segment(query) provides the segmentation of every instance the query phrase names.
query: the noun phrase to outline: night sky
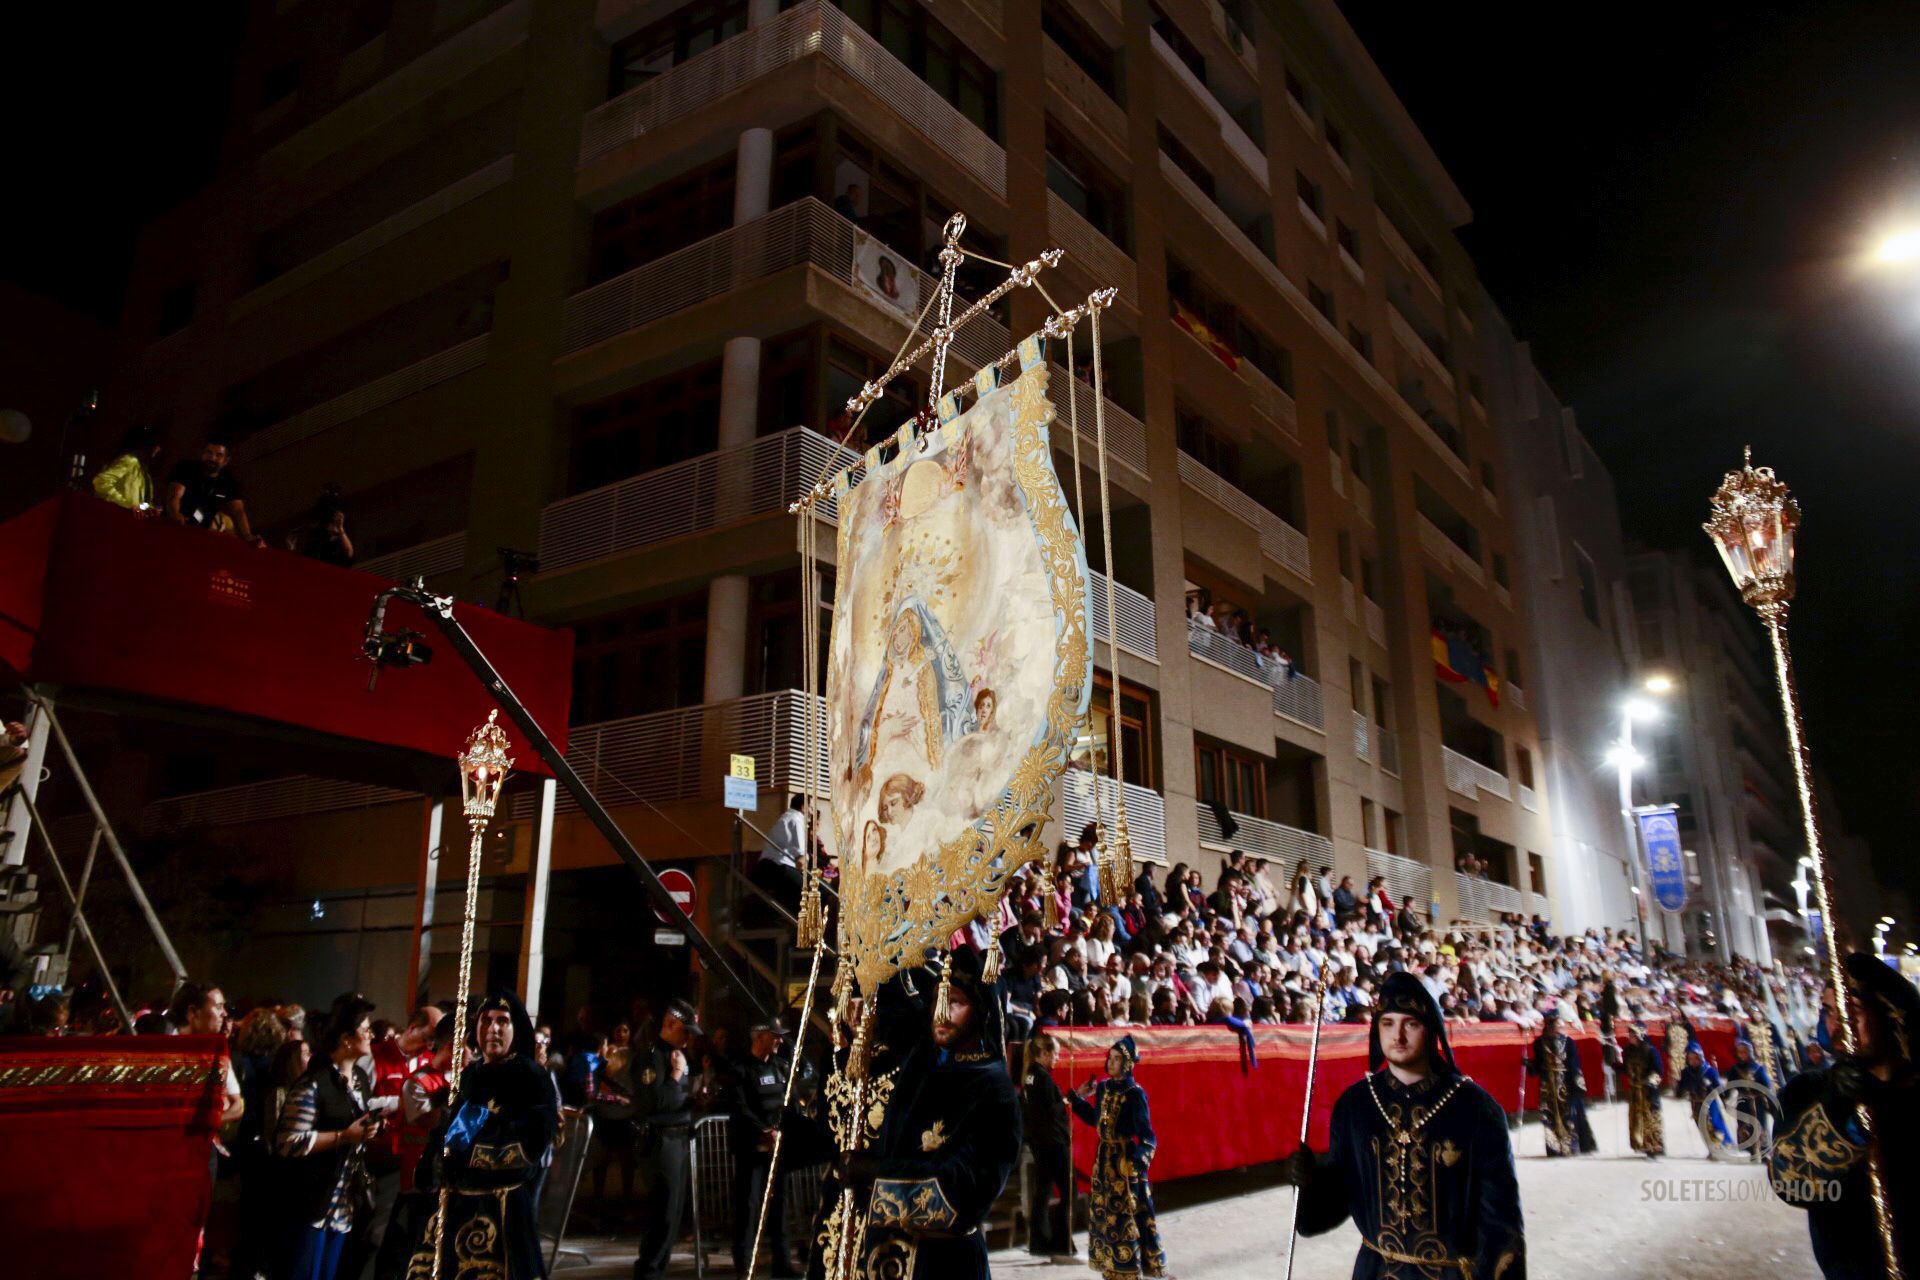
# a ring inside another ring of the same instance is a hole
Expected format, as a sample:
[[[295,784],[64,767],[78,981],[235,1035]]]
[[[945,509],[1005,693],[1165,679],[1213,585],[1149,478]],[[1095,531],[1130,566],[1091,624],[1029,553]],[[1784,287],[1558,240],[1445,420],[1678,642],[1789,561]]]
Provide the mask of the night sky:
[[[1871,840],[1881,878],[1920,889],[1910,848],[1920,776],[1914,645],[1920,546],[1920,267],[1895,275],[1860,270],[1860,248],[1903,209],[1920,222],[1920,4],[1684,4],[1568,6],[1564,17],[1535,4],[1421,5],[1345,0],[1341,5],[1475,210],[1462,236],[1492,294],[1613,473],[1629,540],[1713,554],[1699,527],[1713,492],[1746,443],[1792,487],[1805,512],[1792,628],[1814,761],[1835,780],[1844,825]]]
[[[1920,268],[1896,278],[1859,272],[1859,248],[1903,206],[1920,222],[1920,4],[1674,4],[1571,6],[1564,16],[1536,4],[1417,4],[1345,0],[1342,6],[1473,205],[1476,221],[1462,233],[1492,293],[1616,476],[1630,539],[1707,551],[1699,526],[1716,483],[1747,442],[1793,486],[1806,512],[1795,633],[1815,757],[1837,781],[1845,825],[1871,838],[1882,874],[1920,892],[1920,862],[1906,852],[1920,802],[1919,692],[1911,669],[1920,555],[1920,503],[1913,491],[1920,429]],[[101,13],[83,6],[9,6],[0,23],[0,149],[8,157],[9,195],[0,205],[0,277],[113,320],[139,223],[199,186],[213,171],[244,4],[228,1]],[[0,381],[31,352],[0,352]]]

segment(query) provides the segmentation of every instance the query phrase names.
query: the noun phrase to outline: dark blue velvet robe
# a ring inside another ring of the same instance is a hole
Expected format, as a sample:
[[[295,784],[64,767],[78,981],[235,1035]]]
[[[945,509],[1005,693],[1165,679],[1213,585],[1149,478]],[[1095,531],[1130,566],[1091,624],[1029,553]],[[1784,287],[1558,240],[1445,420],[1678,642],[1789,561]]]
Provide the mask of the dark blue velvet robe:
[[[1110,1280],[1120,1277],[1159,1277],[1166,1271],[1149,1180],[1150,1165],[1157,1145],[1145,1092],[1130,1075],[1099,1080],[1090,1100],[1073,1093],[1068,1100],[1078,1118],[1097,1129],[1099,1143],[1094,1158],[1089,1203],[1090,1267]]]
[[[1577,1043],[1563,1033],[1556,1033],[1550,1037],[1544,1034],[1533,1040],[1528,1061],[1528,1071],[1540,1080],[1540,1111],[1547,1138],[1547,1153],[1550,1157],[1592,1153],[1598,1148],[1584,1109],[1585,1085]]]
[[[1327,1232],[1351,1216],[1365,1239],[1351,1274],[1358,1280],[1524,1280],[1526,1269],[1523,1219],[1504,1110],[1488,1093],[1450,1068],[1441,1068],[1426,1080],[1408,1087],[1383,1070],[1348,1088],[1335,1104],[1328,1151],[1300,1191],[1299,1228],[1307,1236]]]

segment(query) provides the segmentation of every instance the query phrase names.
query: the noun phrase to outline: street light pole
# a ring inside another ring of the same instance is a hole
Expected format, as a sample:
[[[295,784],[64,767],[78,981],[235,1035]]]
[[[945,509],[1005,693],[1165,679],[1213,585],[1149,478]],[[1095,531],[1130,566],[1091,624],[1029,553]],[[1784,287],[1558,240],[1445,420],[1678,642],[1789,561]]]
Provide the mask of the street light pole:
[[[1713,541],[1743,600],[1755,609],[1766,628],[1771,647],[1812,873],[1812,885],[1823,928],[1827,979],[1835,995],[1837,1048],[1844,1055],[1856,1050],[1854,1020],[1859,1007],[1858,995],[1847,975],[1829,868],[1820,836],[1811,778],[1810,752],[1805,737],[1786,626],[1789,607],[1795,593],[1794,542],[1801,516],[1800,508],[1771,468],[1753,468],[1749,447],[1742,470],[1728,473],[1711,501],[1711,518],[1702,526]],[[1869,1181],[1888,1280],[1902,1280],[1903,1272],[1893,1230],[1881,1142],[1874,1138],[1871,1107],[1860,1110],[1869,1138]]]
[[[1636,901],[1635,910],[1642,963],[1647,963],[1650,956],[1647,921],[1649,908],[1649,897],[1644,878],[1637,825],[1633,812],[1632,779],[1635,751],[1632,741],[1633,713],[1623,709],[1621,719],[1621,734],[1616,755],[1619,804]]]

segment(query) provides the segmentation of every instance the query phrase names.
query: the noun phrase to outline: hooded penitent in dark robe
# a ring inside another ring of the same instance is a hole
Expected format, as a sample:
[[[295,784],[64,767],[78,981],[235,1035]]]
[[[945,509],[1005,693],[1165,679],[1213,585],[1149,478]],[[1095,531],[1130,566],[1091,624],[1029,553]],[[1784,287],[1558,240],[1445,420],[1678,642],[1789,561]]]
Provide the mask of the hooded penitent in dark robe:
[[[1781,1117],[1767,1158],[1773,1190],[1789,1204],[1808,1210],[1812,1251],[1827,1280],[1876,1280],[1886,1274],[1868,1176],[1868,1136],[1859,1116],[1863,1103],[1872,1110],[1872,1141],[1880,1147],[1896,1243],[1907,1275],[1920,1274],[1920,1164],[1912,1156],[1920,1147],[1920,992],[1877,957],[1853,952],[1845,961],[1870,1028],[1862,1053],[1891,1061],[1891,1078],[1885,1081],[1853,1060],[1794,1076],[1780,1094]]]
[[[1352,1273],[1355,1280],[1522,1280],[1526,1271],[1523,1218],[1505,1116],[1500,1104],[1456,1068],[1437,1004],[1417,978],[1397,972],[1383,984],[1375,1012],[1367,1078],[1348,1088],[1334,1105],[1329,1148],[1300,1188],[1299,1227],[1305,1235],[1323,1234],[1351,1216],[1363,1237]],[[1415,1015],[1429,1029],[1431,1070],[1424,1080],[1404,1085],[1386,1068],[1377,1023],[1384,1012]]]
[[[931,974],[904,972],[881,989],[877,1010],[870,1089],[886,1110],[879,1132],[855,1157],[845,1157],[823,1187],[822,1206],[828,1217],[817,1237],[809,1275],[824,1271],[823,1249],[837,1244],[830,1213],[848,1184],[866,1214],[866,1228],[856,1256],[857,1274],[876,1280],[989,1280],[988,1249],[982,1226],[1019,1158],[1022,1108],[1005,1064],[1004,1035],[998,984],[982,981],[978,954],[964,949],[951,954],[950,983],[971,1000],[980,1033],[952,1049],[939,1049],[931,1039]]]
[[[1699,1125],[1703,1106],[1707,1112],[1707,1127],[1715,1134],[1719,1145],[1732,1145],[1733,1137],[1722,1112],[1720,1102],[1713,1096],[1722,1084],[1722,1079],[1698,1041],[1690,1041],[1686,1047],[1684,1062],[1675,1088],[1678,1095],[1688,1101],[1694,1121]]]
[[[1584,1111],[1585,1083],[1576,1043],[1550,1023],[1548,1028],[1531,1045],[1527,1070],[1539,1080],[1539,1108],[1545,1133],[1547,1153],[1550,1157],[1592,1153],[1598,1148]]]
[[[1629,1142],[1632,1150],[1651,1156],[1664,1155],[1664,1136],[1661,1109],[1661,1084],[1664,1077],[1664,1066],[1661,1056],[1642,1028],[1636,1028],[1634,1037],[1621,1051],[1621,1072],[1628,1109]]]
[[[473,1011],[474,1025],[485,1011],[503,1009],[510,1013],[514,1034],[509,1054],[497,1062],[476,1061],[462,1072],[448,1118],[430,1142],[416,1184],[427,1195],[427,1213],[432,1214],[442,1185],[449,1191],[445,1229],[436,1233],[431,1218],[407,1268],[409,1280],[432,1275],[435,1234],[442,1248],[441,1277],[486,1277],[490,1280],[527,1280],[547,1276],[537,1228],[537,1187],[548,1162],[558,1123],[558,1096],[550,1073],[534,1058],[534,1029],[521,1001],[510,992],[495,991],[480,1000]]]
[[[1109,1054],[1109,1077],[1096,1083],[1090,1100],[1075,1094],[1068,1099],[1077,1117],[1097,1129],[1098,1141],[1091,1178],[1089,1267],[1111,1280],[1127,1277],[1157,1277],[1165,1274],[1165,1255],[1161,1246],[1148,1174],[1156,1146],[1146,1094],[1132,1074],[1139,1055],[1135,1039],[1129,1035],[1116,1042]]]

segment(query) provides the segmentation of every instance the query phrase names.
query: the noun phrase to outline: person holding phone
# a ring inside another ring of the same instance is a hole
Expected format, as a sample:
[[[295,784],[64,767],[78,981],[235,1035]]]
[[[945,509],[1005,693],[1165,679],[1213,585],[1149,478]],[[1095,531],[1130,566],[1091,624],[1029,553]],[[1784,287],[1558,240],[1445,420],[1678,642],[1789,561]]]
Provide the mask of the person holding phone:
[[[285,1266],[280,1273],[289,1280],[332,1280],[349,1273],[342,1268],[356,1237],[363,1237],[372,1219],[372,1186],[363,1155],[365,1144],[380,1133],[384,1122],[370,1108],[371,1083],[358,1060],[371,1054],[373,1003],[355,992],[337,997],[316,1045],[313,1063],[293,1087],[280,1114],[274,1137],[274,1153],[281,1162],[282,1205],[291,1216],[283,1238]]]

